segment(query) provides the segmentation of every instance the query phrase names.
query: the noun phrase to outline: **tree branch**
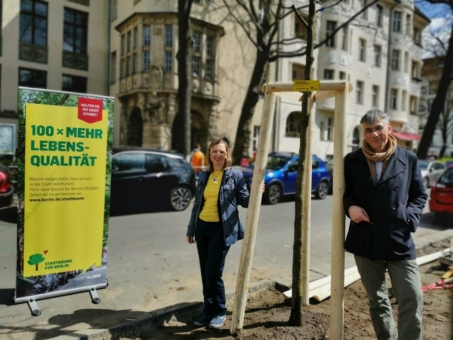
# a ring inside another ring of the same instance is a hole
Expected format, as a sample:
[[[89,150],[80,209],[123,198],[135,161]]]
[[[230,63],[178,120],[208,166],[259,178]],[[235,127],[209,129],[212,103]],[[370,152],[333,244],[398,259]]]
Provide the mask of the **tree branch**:
[[[313,47],[316,49],[323,45],[329,40],[341,29],[356,18],[361,14],[367,9],[378,2],[380,1],[378,0],[374,0],[368,4],[364,7],[358,12],[347,20],[347,21],[343,23],[338,27],[329,35],[322,41]]]
[[[299,18],[300,21],[304,24],[305,28],[308,28],[308,24],[305,20],[300,14],[297,10],[295,6],[296,5],[292,5],[292,7],[291,7],[297,18]]]

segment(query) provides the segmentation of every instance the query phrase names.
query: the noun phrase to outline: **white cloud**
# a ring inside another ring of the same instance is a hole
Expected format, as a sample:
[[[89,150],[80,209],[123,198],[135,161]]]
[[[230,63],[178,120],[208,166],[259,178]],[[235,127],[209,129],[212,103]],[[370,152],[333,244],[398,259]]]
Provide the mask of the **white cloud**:
[[[423,58],[427,58],[432,57],[436,55],[444,55],[446,52],[442,47],[438,40],[441,40],[444,44],[445,48],[447,48],[453,22],[453,17],[449,16],[450,17],[440,17],[432,18],[430,25],[423,30],[422,37],[423,48],[424,48]]]

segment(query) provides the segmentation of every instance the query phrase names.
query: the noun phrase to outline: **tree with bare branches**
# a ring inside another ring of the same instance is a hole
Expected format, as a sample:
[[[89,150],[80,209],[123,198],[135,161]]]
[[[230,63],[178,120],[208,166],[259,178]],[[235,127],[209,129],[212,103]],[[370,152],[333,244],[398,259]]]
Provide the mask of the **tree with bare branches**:
[[[279,59],[296,57],[306,55],[308,46],[301,43],[299,49],[288,51],[282,47],[289,45],[295,45],[300,42],[300,38],[296,37],[282,38],[279,32],[283,20],[288,16],[293,14],[292,7],[284,6],[285,1],[269,0],[246,1],[242,0],[223,0],[230,15],[242,28],[250,41],[256,48],[256,58],[253,71],[241,111],[236,134],[233,152],[233,162],[238,163],[241,158],[248,157],[248,153],[250,142],[251,123],[259,97],[267,68],[269,64]],[[369,1],[359,12],[349,15],[347,20],[340,25],[330,34],[313,45],[315,49],[323,45],[345,26],[355,19],[370,7],[380,0]],[[323,5],[327,0],[315,0],[316,5]],[[338,5],[342,0],[324,7],[328,8]],[[296,11],[301,11],[309,6],[298,7]]]
[[[440,46],[444,46],[445,51],[443,69],[439,82],[437,93],[431,107],[430,113],[427,120],[420,143],[417,150],[417,156],[422,159],[426,158],[437,126],[438,126],[439,121],[442,114],[445,110],[445,105],[450,85],[453,79],[453,24],[451,24],[450,35],[448,42],[448,47],[446,47],[442,41],[439,41]],[[453,14],[453,0],[426,0],[426,2],[435,5],[444,5],[449,8]]]

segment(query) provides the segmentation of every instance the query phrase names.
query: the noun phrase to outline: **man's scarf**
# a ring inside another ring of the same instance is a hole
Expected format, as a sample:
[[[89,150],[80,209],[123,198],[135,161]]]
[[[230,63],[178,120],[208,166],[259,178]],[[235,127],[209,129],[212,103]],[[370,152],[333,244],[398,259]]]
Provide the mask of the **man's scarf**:
[[[382,152],[375,152],[365,140],[363,140],[362,151],[367,161],[374,183],[376,183],[376,162],[383,161],[383,166],[381,172],[381,177],[384,172],[386,168],[391,157],[395,151],[397,147],[397,140],[392,134],[388,134],[388,141],[386,145],[386,149]]]

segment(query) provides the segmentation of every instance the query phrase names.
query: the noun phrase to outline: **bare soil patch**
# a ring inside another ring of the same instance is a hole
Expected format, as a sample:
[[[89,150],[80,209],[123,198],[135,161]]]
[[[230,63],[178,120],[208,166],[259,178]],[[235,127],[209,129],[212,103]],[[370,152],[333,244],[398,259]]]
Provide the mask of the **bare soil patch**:
[[[285,288],[276,285],[270,288],[258,291],[249,295],[244,321],[244,327],[241,334],[230,334],[231,312],[227,315],[227,319],[224,326],[218,330],[194,326],[193,322],[201,312],[201,304],[187,308],[181,309],[169,315],[165,321],[156,327],[143,325],[134,329],[120,330],[113,332],[111,338],[125,340],[131,339],[164,340],[198,339],[239,340],[279,340],[308,339],[312,340],[329,339],[330,305],[330,299],[318,303],[314,302],[303,310],[303,327],[291,327],[287,325],[291,308],[291,299],[286,299],[282,292]],[[453,290],[431,290],[424,293],[423,330],[423,339],[448,340],[453,339]],[[360,280],[345,289],[344,316],[344,339],[350,340],[369,339],[375,339],[373,328],[368,314],[368,302]],[[446,268],[437,261],[420,266],[422,284],[427,285],[439,281]],[[417,256],[427,255],[449,247],[449,240],[443,240],[417,250]],[[398,304],[393,296],[391,300],[396,321]],[[228,310],[232,310],[233,301],[229,301]]]

